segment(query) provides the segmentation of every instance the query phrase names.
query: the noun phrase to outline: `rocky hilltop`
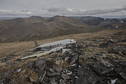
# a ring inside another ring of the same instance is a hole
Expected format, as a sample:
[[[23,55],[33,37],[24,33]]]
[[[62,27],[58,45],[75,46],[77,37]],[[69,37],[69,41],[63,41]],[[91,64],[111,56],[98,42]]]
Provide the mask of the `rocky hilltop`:
[[[22,60],[18,59],[22,57],[30,54],[33,52],[27,51],[18,55],[13,53],[7,56],[5,56],[1,58],[0,81],[1,84],[126,84],[126,36],[125,29],[114,29],[116,30],[111,30],[103,31],[95,33],[88,34],[72,35],[72,38],[76,39],[77,43],[77,44],[70,47],[71,51],[61,52],[55,52],[48,55],[37,58],[33,58]],[[65,37],[68,38],[69,36]]]

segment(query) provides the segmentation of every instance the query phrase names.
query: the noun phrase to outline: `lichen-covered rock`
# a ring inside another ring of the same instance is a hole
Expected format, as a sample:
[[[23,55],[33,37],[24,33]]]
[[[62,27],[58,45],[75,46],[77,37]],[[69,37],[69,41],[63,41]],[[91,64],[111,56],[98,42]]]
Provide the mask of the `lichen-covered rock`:
[[[74,84],[107,84],[107,81],[104,81],[102,78],[98,77],[97,73],[96,73],[91,69],[89,68],[91,67],[85,66],[81,66],[80,68],[79,66],[78,73],[77,71],[78,75],[77,73],[78,77],[75,81]]]
[[[102,59],[98,60],[98,61],[94,63],[92,68],[98,73],[101,75],[105,75],[109,73],[114,70],[114,66],[110,63],[106,61],[105,61]]]

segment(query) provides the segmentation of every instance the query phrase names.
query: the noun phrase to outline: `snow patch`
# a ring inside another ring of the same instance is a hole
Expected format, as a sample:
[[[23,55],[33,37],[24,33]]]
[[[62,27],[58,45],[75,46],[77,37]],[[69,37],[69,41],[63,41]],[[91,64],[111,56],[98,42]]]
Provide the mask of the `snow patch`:
[[[110,81],[111,83],[109,84],[115,84],[117,80],[117,78],[115,79],[111,79]]]
[[[18,72],[22,71],[21,70],[21,68],[16,71]]]
[[[72,73],[72,71],[68,71],[68,73],[66,74],[71,75]]]
[[[76,64],[72,64],[71,66],[76,66]]]
[[[78,79],[78,76],[75,76],[76,79]]]
[[[119,26],[116,26],[117,29]]]
[[[121,21],[122,24],[124,21]]]

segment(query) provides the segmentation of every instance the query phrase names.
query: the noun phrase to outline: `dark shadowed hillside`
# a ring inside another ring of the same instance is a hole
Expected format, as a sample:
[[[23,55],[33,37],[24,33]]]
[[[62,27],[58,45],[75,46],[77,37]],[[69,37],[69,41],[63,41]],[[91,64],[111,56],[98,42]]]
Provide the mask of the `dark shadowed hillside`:
[[[76,18],[78,19],[84,23],[90,25],[98,26],[111,29],[112,28],[117,28],[121,27],[121,28],[126,26],[126,19],[125,18],[123,19],[119,19],[115,18],[111,19],[110,18],[106,18],[94,17],[89,16],[85,17]]]

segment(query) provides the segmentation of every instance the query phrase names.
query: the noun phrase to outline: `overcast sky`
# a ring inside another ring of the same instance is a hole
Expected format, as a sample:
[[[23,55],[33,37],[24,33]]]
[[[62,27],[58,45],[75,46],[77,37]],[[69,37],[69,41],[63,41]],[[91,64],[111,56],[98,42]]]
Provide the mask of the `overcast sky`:
[[[108,13],[112,14],[113,12],[118,14],[126,14],[126,0],[0,0],[0,15],[10,14],[11,15],[16,14],[33,15],[31,14],[35,15],[46,14],[59,15],[57,14],[62,15],[68,15],[66,14],[70,15],[74,14],[81,15],[85,14],[89,15],[94,14],[98,14],[100,11],[100,15],[103,12],[103,14],[107,14]],[[104,9],[106,11],[103,11]]]

